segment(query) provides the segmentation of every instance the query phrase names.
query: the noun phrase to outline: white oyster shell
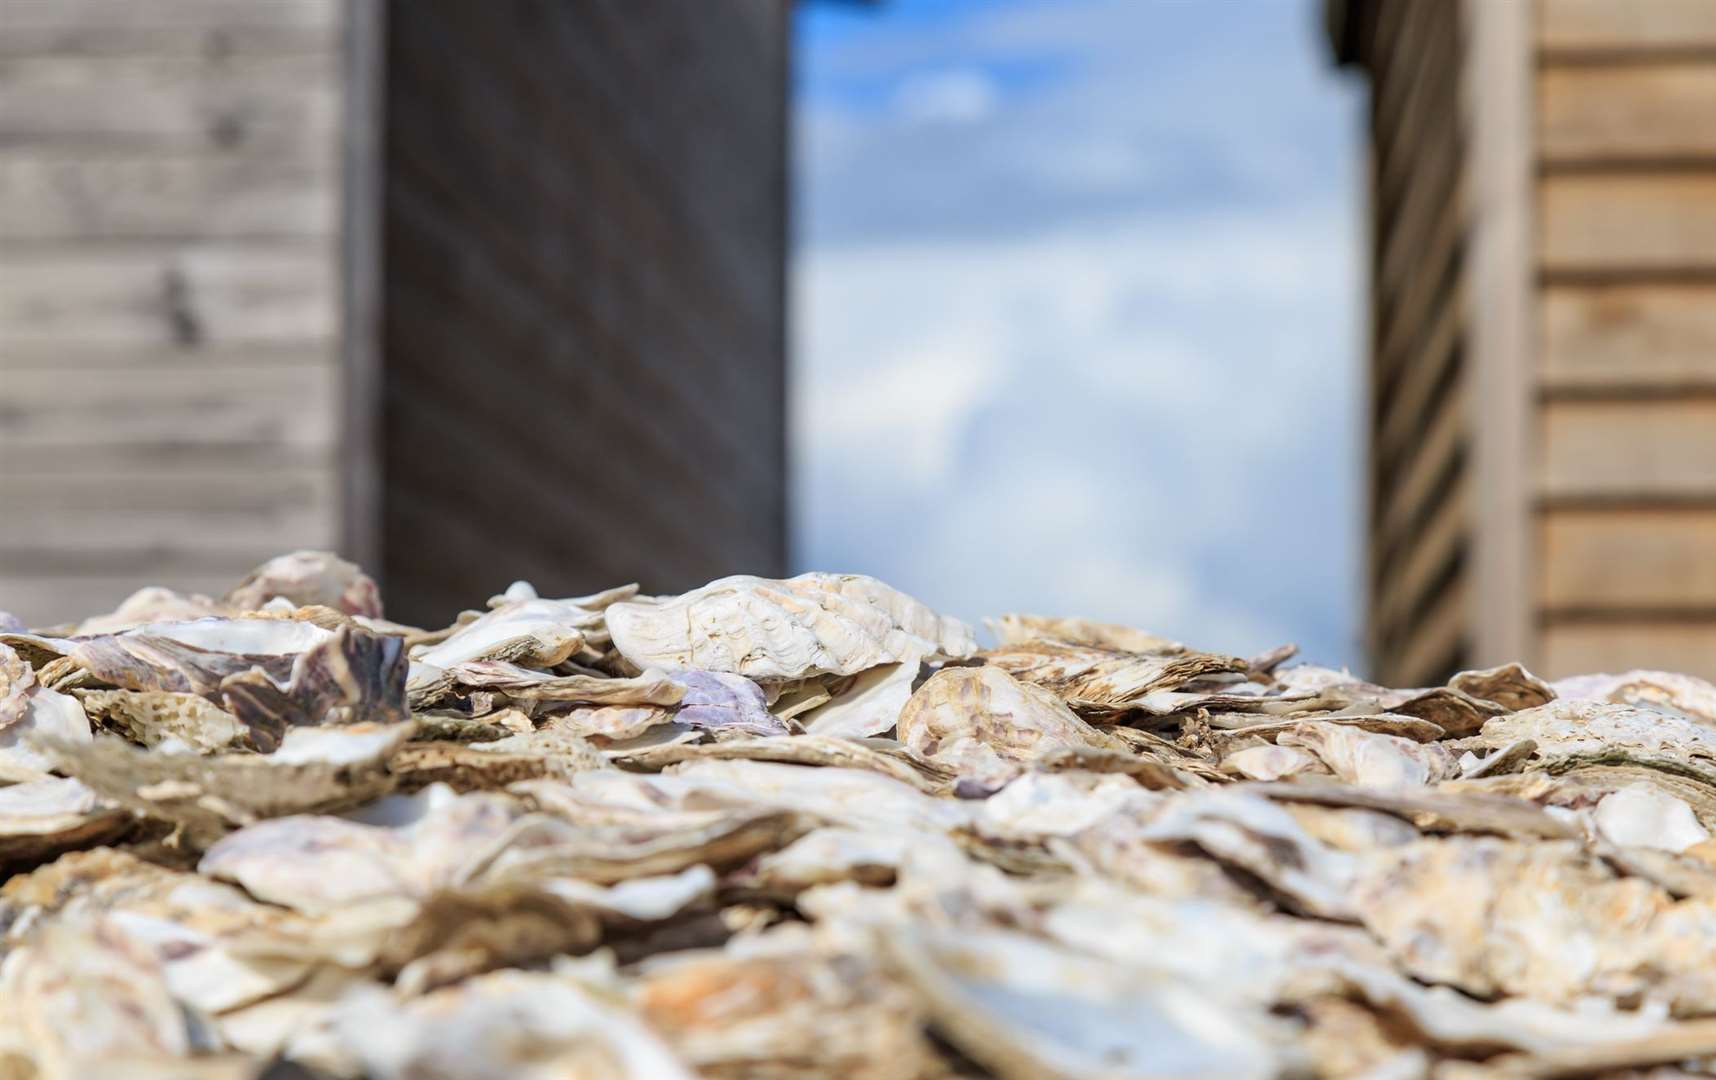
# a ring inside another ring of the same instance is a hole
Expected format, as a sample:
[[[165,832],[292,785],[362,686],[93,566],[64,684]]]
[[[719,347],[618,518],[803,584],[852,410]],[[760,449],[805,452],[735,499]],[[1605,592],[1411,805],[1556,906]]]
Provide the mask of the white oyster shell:
[[[721,579],[694,591],[654,603],[617,603],[606,610],[607,627],[620,654],[639,668],[698,669],[736,674],[759,680],[795,680],[818,674],[848,675],[923,655],[970,656],[977,648],[969,626],[938,614],[910,597],[866,576],[810,573],[781,581],[741,575]]]

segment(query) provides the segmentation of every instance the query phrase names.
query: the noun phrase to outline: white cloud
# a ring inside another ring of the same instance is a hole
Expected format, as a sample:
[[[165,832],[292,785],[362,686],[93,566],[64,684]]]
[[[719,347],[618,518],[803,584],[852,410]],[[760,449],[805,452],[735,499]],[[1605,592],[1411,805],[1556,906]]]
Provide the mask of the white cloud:
[[[1350,116],[1311,52],[1283,53],[1278,24],[1308,9],[1252,4],[1243,20],[1208,5],[1140,5],[1129,2],[1012,4],[825,58],[845,71],[900,78],[893,108],[876,114],[819,98],[801,113],[800,244],[793,275],[796,560],[803,566],[868,571],[969,620],[1007,610],[1077,613],[1132,623],[1211,647],[1245,652],[1299,638],[1320,661],[1354,662],[1357,407],[1355,371],[1356,171],[1330,155],[1354,137],[1337,126]],[[1031,91],[958,81],[984,65],[1031,61],[1034,50],[1050,49],[1065,69]],[[1182,23],[1173,34],[1151,32],[1151,19]]]
[[[919,123],[970,123],[990,116],[999,104],[1000,93],[993,80],[977,69],[939,71],[911,77],[902,83],[895,95],[895,108],[906,119]]]

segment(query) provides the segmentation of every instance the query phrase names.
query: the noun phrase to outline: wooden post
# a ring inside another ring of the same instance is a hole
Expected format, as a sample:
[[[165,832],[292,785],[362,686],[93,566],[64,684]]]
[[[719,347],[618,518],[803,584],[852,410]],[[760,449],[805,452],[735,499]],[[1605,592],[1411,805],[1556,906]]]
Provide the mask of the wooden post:
[[[1492,664],[1514,659],[1535,661],[1533,569],[1531,564],[1532,382],[1535,351],[1532,227],[1533,161],[1533,3],[1466,0],[1463,9],[1467,34],[1462,93],[1468,142],[1471,219],[1468,228],[1471,289],[1467,291],[1472,468],[1472,588],[1467,595],[1473,663]]]

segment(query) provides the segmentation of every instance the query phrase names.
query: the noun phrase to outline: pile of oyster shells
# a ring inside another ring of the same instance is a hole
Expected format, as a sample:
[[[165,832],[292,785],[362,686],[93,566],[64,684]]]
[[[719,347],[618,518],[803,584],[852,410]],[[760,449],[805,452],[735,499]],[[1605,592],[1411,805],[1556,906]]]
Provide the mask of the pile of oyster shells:
[[[266,563],[220,600],[147,588],[110,614],[33,632],[0,615],[0,1077],[1002,1077],[1555,1076],[1684,1069],[1716,1062],[1716,686],[1654,671],[1545,683],[1517,665],[1458,674],[1445,686],[1395,691],[1325,668],[1198,651],[1133,629],[1072,618],[1001,616],[985,649],[969,628],[866,576],[730,577],[680,596],[644,597],[633,587],[547,600],[521,582],[440,630],[386,622],[373,581],[334,555],[304,551]]]

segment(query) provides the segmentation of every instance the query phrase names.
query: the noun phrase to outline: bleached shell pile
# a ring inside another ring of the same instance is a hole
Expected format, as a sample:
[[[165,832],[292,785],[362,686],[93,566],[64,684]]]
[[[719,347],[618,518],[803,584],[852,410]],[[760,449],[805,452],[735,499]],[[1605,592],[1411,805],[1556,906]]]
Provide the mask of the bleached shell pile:
[[[114,613],[32,633],[0,615],[0,929],[0,1077],[30,1077],[998,1077],[1539,1076],[1708,1072],[1716,1054],[1716,686],[1655,671],[1545,683],[1516,665],[1456,675],[1446,686],[1394,691],[1324,668],[1201,652],[1133,629],[1067,618],[1003,615],[986,650],[967,627],[865,576],[731,577],[678,597],[645,597],[629,586],[575,599],[544,599],[523,583],[434,632],[386,622],[372,581],[335,556],[303,551],[266,564],[220,600],[144,589]]]

